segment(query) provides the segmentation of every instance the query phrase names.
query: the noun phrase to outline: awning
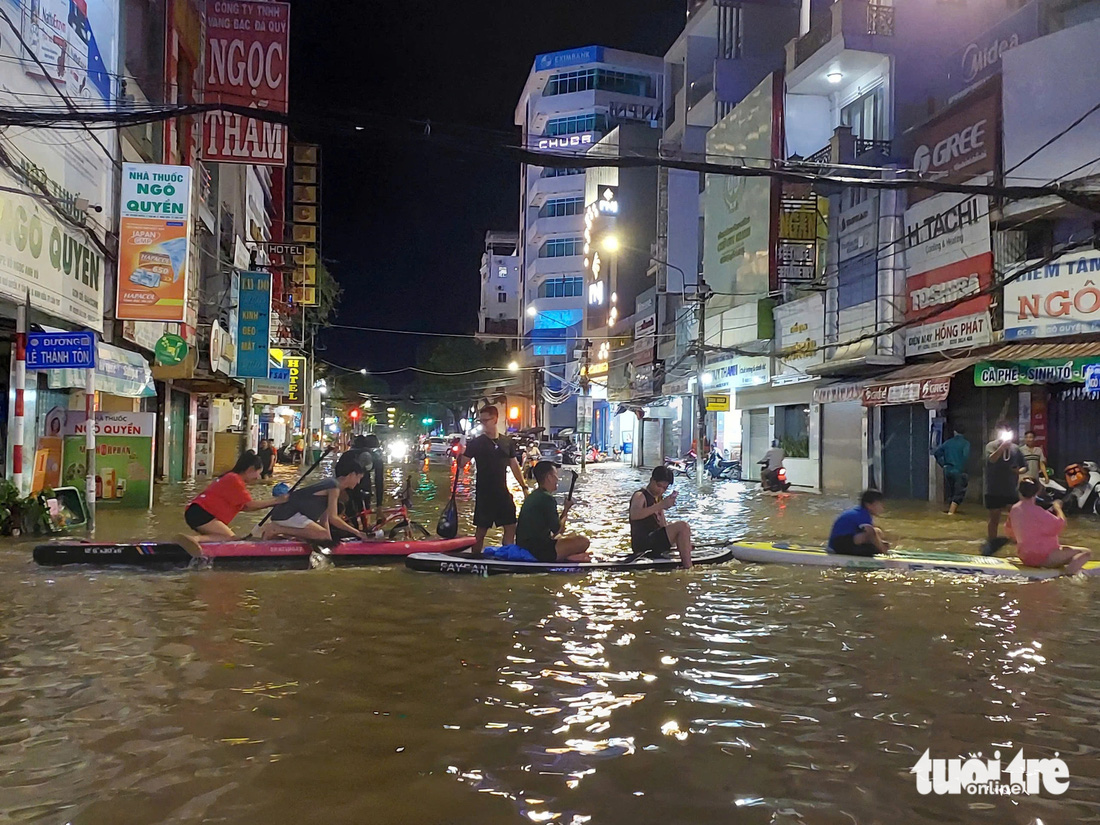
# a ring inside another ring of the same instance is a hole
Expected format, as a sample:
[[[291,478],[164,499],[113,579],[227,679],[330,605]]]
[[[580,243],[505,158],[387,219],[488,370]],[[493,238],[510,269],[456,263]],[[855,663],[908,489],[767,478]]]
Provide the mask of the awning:
[[[813,393],[813,402],[818,404],[862,401],[865,382],[849,382],[837,381],[815,387]]]
[[[909,365],[868,382],[864,389],[862,402],[864,406],[873,406],[941,402],[947,400],[953,376],[973,366],[981,359],[976,357],[966,357]]]
[[[1086,367],[1100,364],[1100,340],[1081,343],[1056,343],[1013,345],[1005,346],[990,353],[976,364],[974,378],[975,386],[1021,386],[1041,384],[1084,383]]]
[[[111,395],[134,398],[156,396],[152,373],[148,361],[139,353],[99,342],[97,346],[95,374],[96,390]],[[52,389],[84,389],[86,385],[86,375],[84,370],[73,369],[47,370],[47,385]]]

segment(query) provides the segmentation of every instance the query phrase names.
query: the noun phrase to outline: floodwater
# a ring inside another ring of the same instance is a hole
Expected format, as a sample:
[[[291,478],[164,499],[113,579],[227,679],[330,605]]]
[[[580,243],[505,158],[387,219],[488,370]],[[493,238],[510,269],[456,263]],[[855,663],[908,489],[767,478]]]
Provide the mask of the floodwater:
[[[1100,602],[1095,581],[1013,582],[738,565],[645,575],[446,577],[393,566],[292,572],[188,571],[163,573],[34,567],[25,545],[0,548],[0,823],[480,823],[884,823],[1050,823],[1100,821]],[[820,541],[842,501],[822,496],[765,497],[749,484],[719,483],[698,499],[685,480],[676,512],[691,519],[702,543],[746,535]],[[925,751],[946,758],[999,751],[1005,764],[1022,748],[1026,758],[1062,758],[1071,780],[1064,794],[1006,797],[919,795],[911,769]],[[605,466],[579,480],[574,524],[588,530],[604,553],[625,545],[624,502],[643,474]],[[950,519],[922,505],[893,506],[883,525],[901,547],[975,552],[985,530],[979,511]],[[181,508],[193,488],[163,487],[151,518],[102,515],[99,538],[168,536],[182,528]],[[446,471],[416,471],[418,519],[431,526],[446,494]],[[1097,520],[1074,520],[1067,540],[1097,545]]]

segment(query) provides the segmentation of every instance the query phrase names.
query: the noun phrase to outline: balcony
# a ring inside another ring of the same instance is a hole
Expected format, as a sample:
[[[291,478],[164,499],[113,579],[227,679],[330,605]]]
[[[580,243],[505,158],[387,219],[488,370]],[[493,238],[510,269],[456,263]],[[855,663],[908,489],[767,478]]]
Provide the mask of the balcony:
[[[518,335],[518,319],[500,319],[484,318],[481,334],[488,335],[514,336]]]
[[[792,156],[791,161],[815,167],[856,163],[868,166],[882,165],[891,159],[892,141],[859,138],[852,135],[850,127],[837,127],[829,144],[811,155],[800,159]]]
[[[584,229],[584,215],[568,215],[555,217],[540,217],[532,218],[528,232],[528,243],[535,243],[536,238],[557,235],[580,236]]]
[[[562,175],[553,177],[531,177],[528,186],[528,205],[537,208],[541,207],[549,197],[564,195],[583,195],[585,186],[585,175]]]
[[[894,6],[865,0],[837,0],[827,11],[812,22],[810,30],[804,35],[787,43],[787,74],[808,61],[828,44],[838,41],[830,53],[838,52],[847,49],[870,51],[886,51],[885,45],[876,43],[876,38],[893,36],[895,32]]]
[[[548,277],[557,277],[581,275],[585,272],[582,255],[560,257],[534,258],[528,269],[527,282],[529,286],[537,285],[538,280]],[[536,252],[532,249],[532,253]]]

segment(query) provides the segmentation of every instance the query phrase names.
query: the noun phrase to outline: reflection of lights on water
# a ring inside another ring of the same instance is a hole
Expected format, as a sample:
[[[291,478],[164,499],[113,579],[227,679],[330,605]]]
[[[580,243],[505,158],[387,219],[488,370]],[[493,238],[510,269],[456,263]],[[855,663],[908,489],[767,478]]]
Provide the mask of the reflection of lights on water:
[[[673,736],[678,740],[682,741],[688,738],[688,732],[680,729],[678,722],[674,721],[665,722],[661,727],[661,733],[667,736]]]

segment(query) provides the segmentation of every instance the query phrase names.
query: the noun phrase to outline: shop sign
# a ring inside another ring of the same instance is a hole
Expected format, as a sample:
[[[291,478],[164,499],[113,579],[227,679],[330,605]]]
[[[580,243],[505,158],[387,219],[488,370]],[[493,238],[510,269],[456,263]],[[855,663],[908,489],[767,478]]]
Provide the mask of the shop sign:
[[[729,387],[738,388],[756,387],[768,383],[771,377],[771,356],[740,356],[730,362],[723,363],[711,368],[711,386],[716,389]]]
[[[910,277],[991,252],[988,196],[944,193],[924,200],[906,210],[904,244],[908,274]]]
[[[988,253],[907,278],[907,300],[906,321],[915,324],[906,328],[906,355],[914,355],[989,344],[992,339],[990,313],[991,295],[985,291],[991,286],[993,265],[992,254]],[[946,307],[943,312],[933,315],[941,307]],[[927,323],[915,323],[926,317]]]
[[[281,2],[227,2],[223,0],[208,0],[206,22],[207,45],[204,100],[254,108],[285,114],[288,110],[289,4]],[[285,125],[255,119],[216,109],[206,113],[202,157],[207,161],[277,166],[285,166],[287,158],[287,129]]]
[[[811,380],[817,377],[807,374],[807,369],[824,364],[825,349],[823,296],[818,293],[776,307],[774,311],[776,338],[776,363],[772,383],[777,386]]]
[[[110,413],[100,411],[95,416],[96,446],[96,499],[100,506],[127,508],[147,508],[152,506],[153,445],[157,417],[152,413]],[[62,454],[62,483],[82,488],[86,474],[86,413],[78,411],[68,411],[65,418]]]
[[[1031,2],[968,43],[949,60],[949,93],[953,94],[1000,72],[1002,54],[1038,36],[1039,24],[1039,2]]]
[[[236,377],[257,378],[267,379],[269,366],[269,352],[271,301],[271,274],[262,272],[242,272],[234,276],[238,283],[238,306],[237,355],[235,369]]]
[[[1012,272],[1006,274],[1004,290],[1004,336],[1011,340],[1075,335],[1100,331],[1100,252],[1089,250],[1064,256],[1042,267],[1037,267],[1034,261],[1021,265],[1028,269],[1019,278]]]
[[[191,167],[125,163],[122,173],[118,279],[116,317],[125,320],[145,320],[183,323],[187,321],[186,305],[191,217]]]
[[[862,402],[867,407],[887,405],[914,404],[918,403],[947,401],[952,378],[945,377],[920,381],[899,382],[886,384],[874,384],[864,388]]]
[[[285,405],[300,405],[304,403],[303,387],[307,373],[307,358],[300,355],[286,355],[283,360],[284,367],[289,371],[288,385],[281,403]]]
[[[962,101],[931,123],[915,131],[909,143],[912,154],[912,165],[925,179],[958,182],[995,172],[999,137],[998,125],[999,99],[995,92],[989,91]],[[909,204],[915,204],[927,190],[911,190]]]
[[[865,201],[840,213],[837,218],[838,238],[838,261],[845,261],[875,249],[877,243],[878,211],[878,199],[877,194]]]
[[[1088,367],[1100,364],[1100,357],[1083,357],[1060,359],[1030,359],[1011,361],[984,361],[977,364],[974,369],[974,382],[976,386],[1015,386],[1069,383],[1085,383],[1085,372]]]
[[[580,396],[577,400],[577,408],[576,431],[579,434],[591,434],[593,430],[594,408],[594,399],[590,396]]]
[[[1090,364],[1085,367],[1084,372],[1085,390],[1091,393],[1100,394],[1100,364]]]
[[[705,409],[709,412],[729,412],[731,408],[731,401],[729,393],[704,393],[705,403]]]
[[[158,340],[154,352],[156,363],[165,366],[171,366],[181,363],[186,357],[189,349],[185,340],[177,334],[165,334]]]
[[[598,137],[595,132],[555,137],[545,137],[537,139],[536,146],[540,151],[572,150],[581,149],[586,150],[594,144]]]
[[[604,50],[602,46],[587,46],[589,47],[576,48],[550,53],[541,54],[536,57],[534,67],[535,71],[543,71],[585,64],[602,62]]]
[[[148,363],[141,354],[100,342],[96,346],[95,369],[96,390],[103,393],[130,398],[152,397],[156,396],[153,376]],[[86,370],[67,368],[47,371],[47,386],[52,389],[84,389],[87,384]]]
[[[649,314],[635,323],[635,337],[633,363],[637,366],[642,366],[653,363],[655,359],[657,314]]]
[[[865,385],[857,383],[839,383],[815,388],[813,394],[813,403],[817,404],[849,402],[854,401],[862,401]]]

